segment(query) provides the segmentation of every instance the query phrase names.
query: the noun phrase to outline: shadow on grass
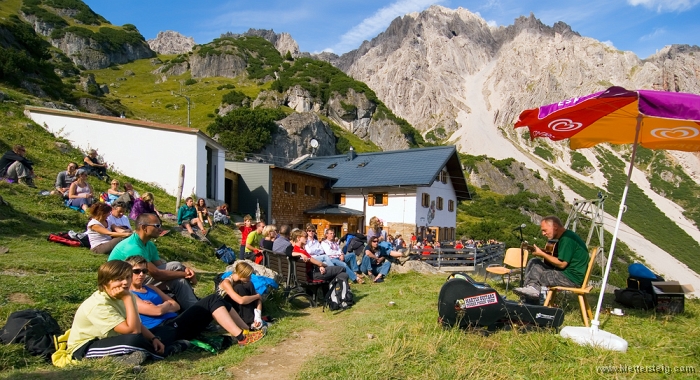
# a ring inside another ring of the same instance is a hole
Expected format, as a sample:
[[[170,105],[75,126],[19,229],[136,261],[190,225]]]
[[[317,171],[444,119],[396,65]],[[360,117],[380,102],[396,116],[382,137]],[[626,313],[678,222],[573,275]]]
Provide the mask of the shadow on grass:
[[[85,229],[84,225],[86,224],[81,214],[71,209],[66,208],[39,212],[41,214],[36,216],[18,210],[11,205],[0,205],[0,236],[10,237],[25,236],[41,239],[46,239],[49,233],[66,231],[72,229],[80,231]],[[51,222],[40,218],[46,218],[52,220]]]
[[[4,379],[16,380],[37,379],[55,379],[57,380],[68,379],[103,378],[101,379],[114,378],[115,374],[110,370],[104,370],[90,369],[79,367],[74,368],[69,368],[54,372],[39,370],[32,372],[12,373]]]

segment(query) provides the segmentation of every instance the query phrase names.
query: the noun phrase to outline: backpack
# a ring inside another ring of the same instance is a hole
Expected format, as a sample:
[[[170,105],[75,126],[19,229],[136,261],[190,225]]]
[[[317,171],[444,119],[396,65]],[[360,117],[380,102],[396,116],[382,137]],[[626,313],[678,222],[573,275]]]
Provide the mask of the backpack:
[[[615,301],[621,305],[637,309],[642,309],[646,310],[653,309],[656,305],[653,295],[644,291],[637,289],[628,288],[626,289],[617,289],[614,291],[615,295]]]
[[[228,265],[233,264],[236,260],[237,259],[236,254],[233,250],[232,248],[228,247],[224,244],[219,248],[215,250],[215,254],[217,258],[221,260]]]
[[[85,247],[90,248],[90,239],[88,239],[87,234],[82,238],[77,235],[73,236],[68,232],[57,232],[55,233],[50,233],[46,240],[61,244],[66,245],[70,247]]]
[[[342,280],[336,277],[330,282],[328,291],[325,297],[325,304],[323,309],[324,313],[326,305],[332,311],[349,309],[354,304],[353,295],[348,283],[346,280]]]
[[[31,355],[43,357],[45,360],[49,360],[51,356],[56,350],[54,343],[54,336],[64,334],[57,322],[51,315],[44,311],[35,309],[29,309],[14,312],[10,315],[5,326],[0,331],[0,341],[5,344],[20,343],[24,343],[26,349]]]

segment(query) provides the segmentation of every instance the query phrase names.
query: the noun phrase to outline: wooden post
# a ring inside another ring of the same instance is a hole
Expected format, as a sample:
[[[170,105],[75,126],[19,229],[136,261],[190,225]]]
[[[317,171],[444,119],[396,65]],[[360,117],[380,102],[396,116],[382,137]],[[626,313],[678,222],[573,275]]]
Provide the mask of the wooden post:
[[[179,174],[178,185],[176,201],[176,207],[175,214],[177,214],[179,210],[180,206],[183,189],[184,185],[185,171],[185,166],[186,165],[182,164],[180,165]]]

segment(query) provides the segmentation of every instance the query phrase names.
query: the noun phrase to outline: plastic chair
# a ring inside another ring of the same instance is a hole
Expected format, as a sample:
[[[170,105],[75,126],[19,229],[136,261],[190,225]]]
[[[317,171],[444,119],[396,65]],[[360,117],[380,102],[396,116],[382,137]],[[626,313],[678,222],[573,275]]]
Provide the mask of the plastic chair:
[[[506,251],[502,265],[494,264],[489,265],[486,269],[484,277],[485,282],[489,273],[497,275],[501,275],[506,287],[506,294],[507,294],[511,276],[515,272],[520,272],[521,264],[527,263],[529,252],[528,250],[523,250],[524,254],[521,261],[521,248],[508,248]],[[506,274],[508,278],[508,283],[505,282],[505,278]]]
[[[594,247],[591,251],[588,267],[581,287],[579,288],[562,287],[558,286],[554,287],[550,287],[545,301],[543,306],[549,306],[551,300],[556,292],[563,291],[568,291],[576,294],[578,298],[583,320],[585,327],[589,327],[589,322],[592,317],[592,312],[586,296],[592,290],[593,286],[589,286],[588,284],[593,266],[600,247]]]

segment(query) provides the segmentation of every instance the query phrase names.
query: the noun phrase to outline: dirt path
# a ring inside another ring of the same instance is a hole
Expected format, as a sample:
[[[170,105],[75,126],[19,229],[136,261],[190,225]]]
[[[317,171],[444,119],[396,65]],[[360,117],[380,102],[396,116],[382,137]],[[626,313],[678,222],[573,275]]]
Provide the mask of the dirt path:
[[[307,361],[321,354],[328,343],[322,338],[325,334],[319,328],[318,330],[308,329],[293,333],[286,339],[275,346],[267,348],[257,355],[247,358],[239,365],[232,368],[231,373],[241,374],[240,378],[263,380],[280,380],[293,379]]]

